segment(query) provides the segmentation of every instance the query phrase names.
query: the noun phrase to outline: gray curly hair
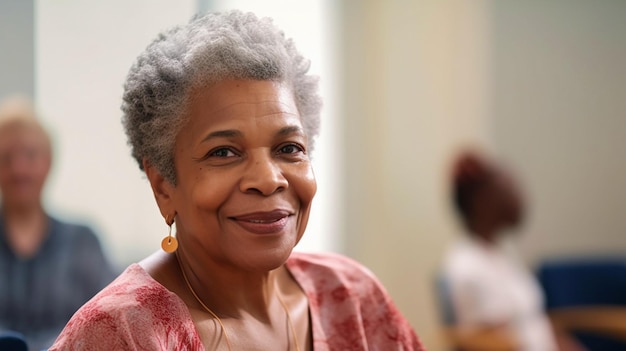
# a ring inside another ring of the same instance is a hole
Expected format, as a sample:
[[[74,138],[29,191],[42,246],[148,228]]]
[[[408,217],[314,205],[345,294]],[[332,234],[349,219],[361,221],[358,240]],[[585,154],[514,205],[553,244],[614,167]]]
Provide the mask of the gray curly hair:
[[[319,131],[321,102],[318,92],[318,78],[308,74],[310,63],[296,49],[292,40],[285,38],[284,33],[275,26],[269,18],[258,19],[254,14],[238,11],[222,12],[193,17],[188,24],[175,27],[160,34],[137,59],[131,68],[124,86],[123,102],[121,107],[123,114],[122,120],[134,157],[143,171],[143,159],[153,165],[165,179],[176,185],[176,174],[173,154],[175,138],[187,119],[187,109],[191,91],[229,78],[237,79],[273,80],[287,83],[291,86],[304,129],[309,139],[309,150],[313,148],[313,142]]]

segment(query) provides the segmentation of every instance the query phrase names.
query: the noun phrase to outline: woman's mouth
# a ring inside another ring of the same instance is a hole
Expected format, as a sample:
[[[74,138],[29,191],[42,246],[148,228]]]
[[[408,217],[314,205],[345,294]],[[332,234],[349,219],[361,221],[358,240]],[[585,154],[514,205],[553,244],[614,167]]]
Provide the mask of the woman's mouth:
[[[251,213],[230,217],[230,219],[234,221],[245,230],[257,234],[275,234],[283,231],[288,223],[288,219],[291,214],[289,211],[283,210],[271,210],[273,211]]]

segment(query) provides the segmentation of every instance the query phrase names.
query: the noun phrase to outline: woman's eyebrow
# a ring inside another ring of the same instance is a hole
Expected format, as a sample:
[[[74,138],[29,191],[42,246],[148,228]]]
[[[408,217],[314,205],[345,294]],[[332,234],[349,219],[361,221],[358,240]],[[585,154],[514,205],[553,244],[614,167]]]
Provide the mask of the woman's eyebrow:
[[[279,136],[283,136],[293,134],[298,134],[305,135],[304,131],[303,130],[300,126],[294,125],[293,126],[289,126],[281,128],[276,134]]]
[[[231,138],[242,137],[243,133],[237,130],[219,130],[221,131],[216,131],[212,132],[205,137],[203,138],[202,142],[205,142],[215,138]]]
[[[243,133],[238,130],[221,130],[215,131],[210,133],[202,139],[202,142],[205,142],[215,138],[232,138],[243,137]],[[295,125],[291,126],[287,126],[280,129],[275,135],[281,136],[294,134],[298,134],[305,135],[303,130],[300,126]]]

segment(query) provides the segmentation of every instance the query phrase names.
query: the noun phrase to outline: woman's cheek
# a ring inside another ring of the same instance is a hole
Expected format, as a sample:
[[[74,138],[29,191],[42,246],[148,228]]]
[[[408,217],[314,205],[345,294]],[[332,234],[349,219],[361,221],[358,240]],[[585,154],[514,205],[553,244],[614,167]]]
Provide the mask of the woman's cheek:
[[[226,201],[231,187],[224,180],[219,177],[200,177],[192,189],[192,202],[195,206],[207,211],[216,210],[222,203]]]
[[[316,193],[317,185],[313,169],[311,164],[312,163],[308,162],[302,165],[297,171],[293,178],[294,180],[294,185],[297,187],[296,192],[298,195],[302,204],[305,205],[309,205],[313,198]]]

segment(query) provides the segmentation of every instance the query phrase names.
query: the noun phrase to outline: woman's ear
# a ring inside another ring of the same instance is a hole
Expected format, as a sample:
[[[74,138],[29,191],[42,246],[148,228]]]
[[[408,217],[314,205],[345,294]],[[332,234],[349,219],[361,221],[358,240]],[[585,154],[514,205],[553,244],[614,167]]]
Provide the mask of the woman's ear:
[[[170,216],[174,213],[176,213],[173,198],[175,187],[171,182],[164,178],[159,172],[148,160],[144,159],[142,163],[145,172],[149,180],[156,201],[161,213],[165,217]]]

